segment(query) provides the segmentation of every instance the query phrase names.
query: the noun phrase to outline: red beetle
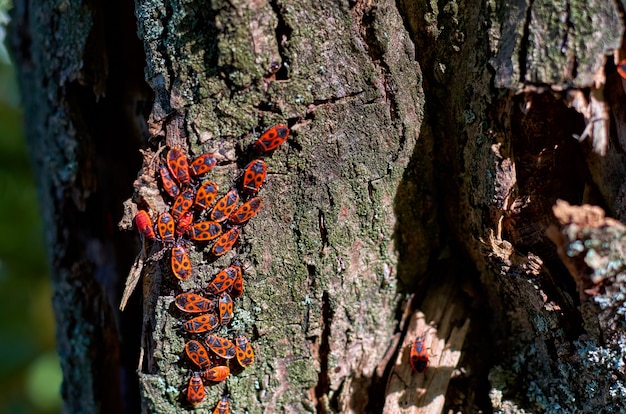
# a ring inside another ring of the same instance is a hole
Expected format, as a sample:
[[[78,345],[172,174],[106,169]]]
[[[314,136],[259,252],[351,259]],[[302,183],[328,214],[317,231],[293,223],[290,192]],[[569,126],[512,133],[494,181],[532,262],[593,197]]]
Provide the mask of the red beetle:
[[[429,356],[425,343],[423,335],[417,337],[415,341],[411,344],[409,361],[414,371],[421,373],[425,372],[428,368]]]

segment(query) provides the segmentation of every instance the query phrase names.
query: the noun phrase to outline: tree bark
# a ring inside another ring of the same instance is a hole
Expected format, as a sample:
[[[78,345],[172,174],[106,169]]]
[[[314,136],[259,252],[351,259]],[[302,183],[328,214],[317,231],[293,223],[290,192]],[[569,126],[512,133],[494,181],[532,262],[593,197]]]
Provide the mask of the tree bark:
[[[289,145],[268,159],[269,179],[262,192],[267,209],[247,227],[238,255],[243,260],[248,290],[236,313],[236,329],[252,333],[259,361],[227,384],[235,411],[268,412],[315,410],[364,411],[373,374],[395,328],[394,317],[401,300],[393,268],[398,258],[394,250],[394,195],[414,151],[420,120],[417,112],[422,105],[419,68],[414,60],[413,47],[397,11],[390,2],[374,8],[348,7],[348,3],[257,2],[215,2],[211,8],[197,8],[190,4],[138,2],[139,31],[147,52],[147,77],[156,94],[153,116],[155,125],[172,113],[180,114],[185,139],[176,142],[166,133],[165,144],[186,147],[195,154],[205,151],[220,153],[224,167],[216,175],[222,189],[238,175],[238,151],[252,142],[249,132],[257,125],[288,121],[294,133]],[[154,345],[167,344],[172,352],[148,352],[150,369],[141,376],[148,410],[178,412],[180,405],[178,394],[166,399],[167,389],[183,389],[188,377],[180,362],[184,341],[170,312],[171,294],[156,299]],[[200,271],[196,279],[183,285],[184,290],[203,286],[228,258]],[[208,388],[208,406],[213,406],[225,389],[219,386]],[[409,188],[402,203],[414,201],[418,190]],[[413,228],[411,237],[418,239],[425,231],[423,225]],[[411,259],[424,269],[427,255]],[[273,76],[271,68],[275,61],[281,69]]]
[[[12,50],[17,66],[26,119],[25,130],[38,183],[38,191],[45,227],[51,269],[57,341],[64,378],[61,392],[65,402],[64,412],[136,412],[140,402],[134,366],[138,357],[140,314],[136,311],[122,316],[116,311],[124,278],[139,248],[135,235],[118,232],[115,225],[122,213],[122,202],[133,194],[132,182],[140,167],[141,157],[137,150],[145,141],[145,116],[150,110],[151,92],[144,80],[143,69],[145,61],[140,42],[136,39],[132,5],[125,2],[89,2],[19,1],[14,3],[11,32]]]
[[[165,261],[142,261],[143,292],[132,296],[124,313],[118,311],[124,280],[141,246],[133,233],[116,231],[115,222],[129,230],[137,204],[156,213],[170,208],[161,195],[156,178],[163,147],[180,147],[191,157],[207,151],[217,153],[221,163],[210,175],[224,190],[238,178],[255,131],[278,122],[290,124],[293,137],[267,160],[269,173],[262,191],[264,211],[246,226],[235,255],[243,262],[246,290],[238,302],[231,331],[245,332],[252,339],[257,358],[253,366],[208,389],[200,408],[212,409],[223,393],[231,394],[232,412],[439,412],[443,409],[519,412],[617,410],[624,405],[623,322],[615,288],[621,282],[619,270],[606,276],[611,261],[576,261],[570,253],[577,241],[610,237],[578,229],[622,229],[613,221],[585,221],[565,208],[552,210],[558,199],[602,205],[607,214],[623,220],[623,87],[610,55],[622,56],[623,7],[619,4],[534,2],[530,4],[381,2],[217,1],[208,2],[136,0],[134,9],[124,2],[59,3],[15,1],[12,49],[19,66],[31,153],[37,172],[52,266],[59,349],[63,364],[65,412],[138,412],[178,412],[191,408],[183,395],[192,367],[183,352],[182,316],[171,308],[175,294],[205,286],[236,252],[210,264],[202,247],[190,247],[194,277],[177,284]],[[408,363],[409,345],[422,334],[430,351],[430,365],[425,374],[414,373]],[[615,258],[618,254],[583,245],[581,255]]]

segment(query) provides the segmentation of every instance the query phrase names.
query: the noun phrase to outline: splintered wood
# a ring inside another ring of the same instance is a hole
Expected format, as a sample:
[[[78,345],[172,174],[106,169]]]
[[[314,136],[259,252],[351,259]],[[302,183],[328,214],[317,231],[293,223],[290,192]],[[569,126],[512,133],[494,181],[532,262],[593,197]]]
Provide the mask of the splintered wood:
[[[438,414],[442,411],[445,400],[445,395],[452,373],[460,359],[462,346],[469,327],[469,319],[465,319],[463,325],[459,327],[452,325],[453,319],[457,316],[453,305],[442,314],[437,324],[439,330],[425,322],[424,313],[417,311],[413,313],[409,325],[408,330],[398,354],[387,385],[386,400],[383,413],[388,414],[402,413],[411,414]],[[416,338],[422,336],[429,355],[428,367],[425,372],[419,373],[413,370],[409,361],[411,346]]]

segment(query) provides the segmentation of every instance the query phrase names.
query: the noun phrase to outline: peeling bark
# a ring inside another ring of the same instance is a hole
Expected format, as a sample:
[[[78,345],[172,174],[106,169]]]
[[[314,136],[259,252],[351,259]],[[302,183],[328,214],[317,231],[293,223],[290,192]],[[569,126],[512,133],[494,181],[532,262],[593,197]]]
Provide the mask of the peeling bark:
[[[426,103],[441,102],[429,123],[435,133],[437,162],[446,166],[437,177],[437,183],[454,181],[456,186],[441,194],[446,226],[460,250],[451,252],[452,257],[468,255],[479,273],[481,291],[468,290],[468,299],[488,298],[490,340],[476,341],[471,331],[467,338],[473,352],[465,352],[459,366],[474,369],[475,375],[455,374],[446,403],[474,411],[473,404],[482,402],[456,386],[468,381],[481,390],[480,371],[489,365],[490,405],[505,412],[539,412],[617,410],[623,405],[623,369],[615,368],[621,352],[611,353],[610,363],[592,364],[593,355],[608,353],[602,341],[589,341],[588,307],[579,302],[572,276],[564,266],[545,232],[551,225],[558,225],[551,209],[559,197],[573,203],[594,202],[617,212],[622,209],[615,201],[622,179],[619,147],[620,135],[611,131],[613,127],[620,129],[621,102],[613,97],[623,92],[610,54],[621,56],[620,46],[623,32],[622,6],[616,3],[545,3],[535,2],[509,5],[485,4],[480,8],[457,8],[451,3],[440,9],[432,5],[402,4],[413,37],[434,39],[417,55],[424,72]],[[474,306],[472,322],[486,318]],[[602,381],[588,381],[599,376],[614,381],[614,386]],[[592,137],[581,144],[572,137]],[[426,26],[419,21],[422,16],[429,16]],[[590,317],[598,324],[599,314]],[[607,348],[618,350],[617,342]]]

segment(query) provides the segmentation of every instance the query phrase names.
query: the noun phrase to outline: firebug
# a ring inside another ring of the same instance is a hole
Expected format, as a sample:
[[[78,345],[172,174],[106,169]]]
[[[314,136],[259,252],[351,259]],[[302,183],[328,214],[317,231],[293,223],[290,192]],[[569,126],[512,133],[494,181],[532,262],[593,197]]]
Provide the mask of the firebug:
[[[231,189],[230,191],[218,200],[211,213],[211,219],[215,221],[220,222],[226,220],[232,213],[235,209],[239,200],[239,195],[236,189]]]
[[[178,181],[178,183],[183,184],[190,182],[189,168],[187,158],[185,154],[179,149],[175,148],[171,148],[167,154],[167,165],[169,169],[172,174],[172,177]]]
[[[246,195],[251,196],[257,193],[264,182],[266,177],[267,168],[265,162],[260,159],[256,159],[251,162],[246,166],[245,171],[243,176],[242,187],[242,192]]]
[[[178,221],[176,224],[175,234],[177,238],[181,237],[182,235],[190,229],[192,221],[193,221],[193,213],[191,212],[187,212],[182,215],[182,216]]]
[[[245,223],[257,214],[260,210],[262,206],[262,200],[258,197],[254,197],[237,208],[230,216],[229,221],[234,224],[240,225]]]
[[[203,378],[207,381],[218,382],[222,381],[226,379],[230,373],[230,370],[228,366],[215,366],[205,371],[201,374]]]
[[[279,124],[271,127],[261,135],[257,141],[253,143],[253,147],[259,152],[268,152],[273,150],[277,148],[285,142],[289,136],[290,132],[289,128],[285,125]]]
[[[236,354],[235,346],[230,340],[211,334],[207,336],[206,341],[207,346],[217,355],[224,359],[232,359]]]
[[[241,228],[237,226],[233,226],[232,228],[225,233],[216,241],[211,250],[212,254],[217,257],[221,256],[230,251],[239,238],[241,232]]]
[[[235,298],[240,297],[243,293],[244,288],[244,284],[242,274],[241,272],[238,272],[233,283],[230,293],[231,298]]]
[[[205,391],[202,379],[198,373],[194,373],[190,379],[187,391],[187,398],[190,403],[195,406],[204,400],[206,394]]]
[[[172,248],[171,255],[171,267],[174,274],[179,280],[187,280],[191,275],[192,268],[190,259],[185,249],[181,246],[176,246]]]
[[[164,189],[173,199],[179,194],[179,188],[177,184],[172,177],[168,168],[164,166],[160,169],[161,182]]]
[[[219,326],[219,321],[217,315],[211,313],[207,313],[207,314],[195,317],[189,320],[184,323],[184,327],[187,332],[196,333],[211,331]]]
[[[206,153],[199,156],[190,164],[189,169],[190,174],[195,177],[209,172],[216,165],[217,161],[213,154],[209,153]]]
[[[173,218],[170,213],[164,212],[159,215],[157,222],[157,229],[162,242],[165,243],[174,243],[175,223]]]
[[[143,237],[150,240],[154,240],[156,237],[150,217],[145,210],[139,210],[134,218],[135,224],[138,230]]]
[[[211,363],[209,359],[208,353],[204,345],[199,342],[195,340],[189,340],[185,345],[185,351],[189,358],[197,365],[202,369],[207,369],[210,367]]]
[[[230,414],[230,405],[228,396],[222,396],[221,400],[218,403],[216,407],[213,412],[213,414]]]
[[[221,271],[216,275],[212,281],[207,287],[207,291],[213,294],[218,294],[228,289],[232,286],[238,275],[241,275],[241,266],[234,265],[226,268]]]
[[[192,240],[203,241],[208,241],[212,240],[216,238],[222,234],[222,228],[220,224],[216,222],[212,221],[204,221],[193,224],[189,230],[190,237]]]
[[[181,311],[191,313],[196,313],[205,312],[213,310],[214,304],[212,300],[208,299],[196,294],[188,292],[190,293],[184,293],[177,295],[174,301],[175,304]]]
[[[197,210],[202,211],[210,207],[214,202],[218,194],[218,187],[216,183],[210,181],[206,181],[201,185],[196,194],[194,205]]]
[[[232,319],[233,315],[233,303],[232,299],[228,293],[224,292],[220,296],[218,303],[220,320],[220,324],[224,326],[228,325]]]
[[[253,349],[246,336],[239,334],[235,339],[236,352],[236,356],[237,360],[242,367],[247,368],[253,364],[254,360],[254,353]]]
[[[626,59],[621,59],[617,65],[617,71],[622,78],[626,79]]]
[[[171,211],[172,217],[178,222],[184,214],[190,210],[194,203],[195,194],[192,189],[188,188],[181,192],[176,198]]]
[[[424,335],[418,336],[411,346],[410,351],[410,355],[409,360],[413,370],[419,373],[422,373],[426,371],[428,366],[429,358],[428,352],[424,340]]]

